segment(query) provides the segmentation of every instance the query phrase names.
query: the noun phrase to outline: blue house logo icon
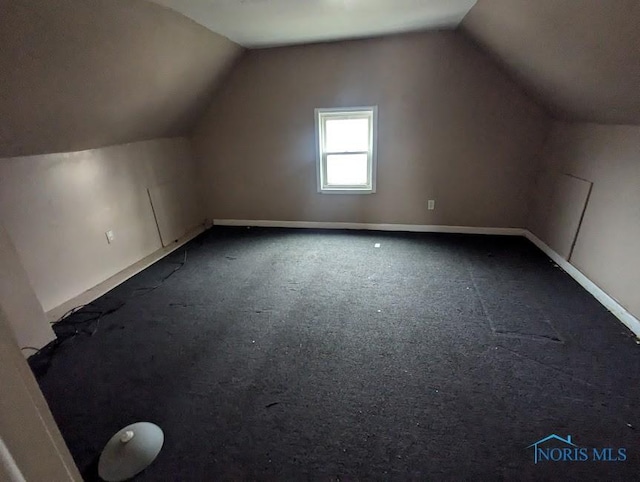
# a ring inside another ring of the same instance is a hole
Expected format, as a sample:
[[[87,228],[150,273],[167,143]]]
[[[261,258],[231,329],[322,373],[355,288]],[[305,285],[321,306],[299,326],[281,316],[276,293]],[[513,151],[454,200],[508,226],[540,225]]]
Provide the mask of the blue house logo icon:
[[[565,457],[570,456],[573,451],[574,453],[574,448],[579,450],[578,446],[572,442],[571,435],[567,435],[566,439],[554,434],[552,434],[528,446],[527,448],[534,448],[534,462],[536,465],[540,459],[558,461],[565,460]],[[566,445],[561,449],[557,448],[549,449],[539,447],[552,440],[556,440]]]
[[[570,434],[565,438],[552,434],[535,442],[526,448],[534,448],[534,463],[545,462],[585,462],[589,461],[600,462],[623,462],[627,460],[627,449],[623,447],[616,448],[612,447],[594,448],[580,447],[573,442]]]

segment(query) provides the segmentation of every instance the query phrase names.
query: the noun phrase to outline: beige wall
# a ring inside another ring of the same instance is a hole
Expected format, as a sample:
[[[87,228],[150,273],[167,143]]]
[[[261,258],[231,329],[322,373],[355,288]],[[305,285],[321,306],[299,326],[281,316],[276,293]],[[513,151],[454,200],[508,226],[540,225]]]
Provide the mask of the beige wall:
[[[559,175],[571,175],[593,184],[570,262],[635,316],[640,318],[640,258],[638,249],[640,236],[640,126],[609,126],[593,124],[578,124],[556,123],[548,146],[543,158],[543,166],[534,195],[538,198],[533,205],[538,207],[531,213],[530,229],[555,249],[554,239],[566,239],[573,226],[558,222],[558,217],[575,209],[575,205],[582,202],[583,196],[577,196],[570,185],[563,184],[550,186]],[[543,200],[549,196],[566,200],[554,209]]]
[[[530,90],[548,103],[556,116],[563,119],[618,124],[640,124],[640,118],[640,15],[640,0],[479,0],[462,22],[463,29],[503,61]]]
[[[0,223],[0,281],[0,306],[7,316],[15,338],[20,347],[31,347],[40,348],[53,340],[55,336],[32,287],[13,244],[3,225]],[[32,350],[24,352],[26,354],[33,354]]]
[[[408,35],[369,40],[250,51],[243,56],[217,94],[209,112],[196,128],[193,147],[202,173],[202,188],[210,218],[389,223],[403,223],[511,227],[524,226],[527,204],[526,188],[532,175],[532,160],[546,135],[546,117],[493,62],[462,35],[452,31]],[[367,195],[318,194],[316,185],[314,107],[379,105],[377,194]],[[427,199],[436,199],[436,211],[427,211]]]
[[[220,78],[242,50],[239,46],[171,10],[142,0],[2,0],[0,4],[0,137],[0,157],[74,151],[154,138],[186,135],[206,106]]]
[[[81,478],[28,365],[24,360],[12,335],[8,322],[14,322],[4,311],[4,306],[0,305],[0,385],[2,392],[0,399],[0,452],[0,480],[5,481],[21,480],[32,481],[80,481]],[[16,468],[24,479],[15,479]],[[31,308],[26,306],[27,311]]]
[[[71,153],[0,159],[0,216],[13,242],[34,290],[44,309],[48,311],[99,283],[162,247],[147,188],[153,193],[157,217],[162,219],[167,240],[183,235],[190,229],[203,222],[205,215],[192,187],[196,182],[189,140],[182,138],[149,141]],[[107,244],[106,230],[113,230],[116,238],[112,244]]]

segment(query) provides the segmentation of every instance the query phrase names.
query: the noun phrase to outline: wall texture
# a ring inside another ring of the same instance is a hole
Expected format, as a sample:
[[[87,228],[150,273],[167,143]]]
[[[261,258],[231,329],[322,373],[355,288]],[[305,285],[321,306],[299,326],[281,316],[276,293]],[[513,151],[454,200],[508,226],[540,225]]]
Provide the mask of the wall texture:
[[[74,151],[155,138],[186,135],[206,106],[220,78],[241,52],[239,46],[174,12],[152,3],[140,0],[119,1],[107,0],[0,0],[0,151],[0,157]]]
[[[518,86],[464,36],[450,31],[389,37],[377,39],[249,51],[242,58],[214,98],[213,106],[197,127],[193,141],[209,217],[214,218],[429,224],[509,227],[524,226],[527,207],[526,188],[533,172],[532,161],[546,136],[546,115],[519,90]],[[377,193],[368,195],[318,194],[316,189],[314,107],[379,105]],[[436,199],[436,211],[427,211],[427,199]]]
[[[530,90],[544,100],[558,118],[573,120],[619,124],[640,124],[640,24],[640,0],[479,0],[462,22],[462,28],[504,62]]]
[[[578,124],[556,123],[546,151],[543,157],[543,168],[540,173],[534,195],[541,199],[553,198],[566,200],[554,207],[541,202],[534,203],[535,209],[531,212],[530,229],[558,252],[557,239],[567,238],[566,229],[572,229],[570,225],[558,221],[558,217],[575,208],[575,203],[582,203],[582,196],[574,196],[572,185],[553,183],[560,174],[574,176],[593,184],[572,254],[569,261],[635,316],[640,318],[640,257],[638,253],[640,234],[640,126],[609,126],[593,124]]]
[[[4,312],[13,332],[15,338],[20,347],[31,347],[40,348],[53,340],[55,336],[50,324],[45,316],[42,306],[35,294],[15,248],[4,227],[0,223],[0,309]],[[34,351],[25,351],[25,355],[31,355]]]
[[[156,194],[156,215],[164,220],[168,241],[180,236],[204,221],[205,215],[192,187],[196,182],[189,140],[182,138],[176,138],[141,142],[80,152],[0,159],[0,216],[14,244],[35,292],[46,312],[103,281],[162,247],[148,191]],[[112,244],[107,244],[106,230],[113,230],[116,238]]]

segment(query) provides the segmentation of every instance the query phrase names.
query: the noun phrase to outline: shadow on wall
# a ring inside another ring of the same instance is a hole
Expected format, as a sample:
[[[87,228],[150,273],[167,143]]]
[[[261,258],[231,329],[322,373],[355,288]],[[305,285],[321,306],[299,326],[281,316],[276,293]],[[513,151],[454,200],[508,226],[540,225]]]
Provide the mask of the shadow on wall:
[[[0,131],[0,157],[76,151],[143,140],[186,135],[200,116],[223,75],[242,52],[241,47],[177,13],[148,1],[77,0],[58,0],[51,2],[36,0],[0,1],[0,71],[2,127]]]
[[[38,349],[50,342],[56,337],[46,318],[41,305],[37,298],[13,244],[3,225],[0,224],[0,282],[0,308],[11,328],[19,347],[32,347]]]
[[[79,152],[5,159],[0,162],[0,214],[11,237],[33,288],[45,311],[49,311],[149,255],[203,222],[205,218],[196,190],[190,187],[197,183],[188,139],[177,138],[150,141]],[[113,232],[113,241],[109,243],[105,234],[108,230]]]

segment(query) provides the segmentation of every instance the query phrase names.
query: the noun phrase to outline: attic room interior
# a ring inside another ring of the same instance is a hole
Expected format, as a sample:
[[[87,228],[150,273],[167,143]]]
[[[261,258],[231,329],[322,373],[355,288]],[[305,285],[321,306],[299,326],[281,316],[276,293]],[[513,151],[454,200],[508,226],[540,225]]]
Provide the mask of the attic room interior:
[[[0,0],[0,481],[411,480],[635,480],[640,469],[640,243],[640,0],[48,0]]]

